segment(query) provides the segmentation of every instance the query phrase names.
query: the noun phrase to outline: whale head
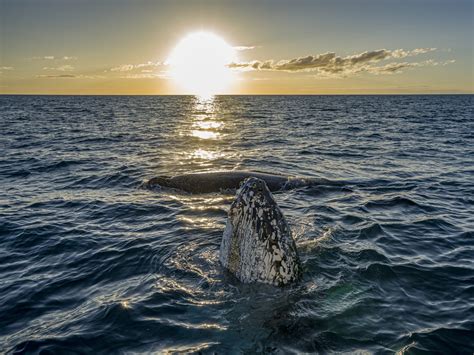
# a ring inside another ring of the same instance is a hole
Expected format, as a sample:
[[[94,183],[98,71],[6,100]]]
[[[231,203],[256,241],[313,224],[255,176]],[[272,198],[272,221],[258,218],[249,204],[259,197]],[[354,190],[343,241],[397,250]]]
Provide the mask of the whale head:
[[[157,186],[160,187],[170,187],[171,183],[169,182],[171,181],[170,177],[166,176],[157,176],[150,179],[146,182],[142,184],[143,187],[148,188],[152,188]]]
[[[281,286],[297,280],[301,274],[301,266],[295,244],[288,224],[265,182],[257,178],[251,177],[243,181],[229,210],[227,221],[220,248],[220,263],[244,283],[258,282]]]

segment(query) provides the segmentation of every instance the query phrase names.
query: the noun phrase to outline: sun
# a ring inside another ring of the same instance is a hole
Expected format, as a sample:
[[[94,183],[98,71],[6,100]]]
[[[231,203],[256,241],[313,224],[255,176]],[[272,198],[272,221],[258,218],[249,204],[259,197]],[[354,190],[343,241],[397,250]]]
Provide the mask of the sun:
[[[178,43],[169,56],[166,62],[169,66],[169,72],[171,77],[175,82],[183,93],[199,95],[200,96],[211,96],[215,94],[227,92],[230,88],[235,79],[234,73],[228,68],[228,64],[232,62],[237,62],[236,50],[223,39],[215,34],[208,32],[197,32],[189,34]]]

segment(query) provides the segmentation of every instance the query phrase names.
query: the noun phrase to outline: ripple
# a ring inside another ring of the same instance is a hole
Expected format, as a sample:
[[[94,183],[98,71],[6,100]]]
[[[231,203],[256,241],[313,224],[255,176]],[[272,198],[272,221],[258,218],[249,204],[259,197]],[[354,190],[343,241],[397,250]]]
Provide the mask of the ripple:
[[[472,96],[219,96],[205,102],[191,96],[139,97],[0,96],[2,157],[0,167],[0,353],[66,353],[75,348],[87,353],[236,353],[411,353],[415,352],[472,353],[474,262],[472,191]],[[248,169],[324,178],[329,183],[274,194],[294,233],[304,269],[303,281],[286,288],[242,284],[219,265],[218,256],[226,215],[234,194],[189,195],[178,191],[139,189],[140,183],[152,176],[223,169]]]
[[[413,209],[421,210],[423,212],[431,212],[435,210],[432,207],[418,203],[411,199],[401,196],[397,196],[389,199],[385,199],[377,201],[372,200],[364,204],[365,208],[369,209],[382,209],[399,208],[408,210]]]

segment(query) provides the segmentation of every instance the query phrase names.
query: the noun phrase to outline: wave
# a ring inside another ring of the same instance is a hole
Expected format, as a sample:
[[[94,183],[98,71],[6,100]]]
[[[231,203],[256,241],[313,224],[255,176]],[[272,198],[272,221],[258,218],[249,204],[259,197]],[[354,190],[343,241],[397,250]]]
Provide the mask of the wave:
[[[0,96],[0,140],[3,144],[0,171],[0,353],[59,353],[79,349],[87,353],[159,352],[247,353],[356,352],[382,353],[415,352],[472,353],[472,296],[474,289],[472,194],[472,169],[468,168],[474,145],[469,125],[474,101],[472,96],[303,96],[247,97],[218,96],[211,102],[201,102],[192,96],[146,97]],[[199,196],[137,188],[143,179],[162,174],[235,168],[271,171],[325,178],[328,183],[274,194],[297,237],[297,247],[305,270],[301,282],[286,288],[242,284],[219,266],[219,247],[232,194]],[[189,137],[198,119],[211,119],[220,125],[212,139]]]
[[[376,209],[395,208],[410,209],[414,208],[423,212],[432,212],[437,210],[435,208],[428,205],[419,203],[407,197],[403,196],[396,196],[388,198],[377,200],[371,200],[365,203],[364,206],[367,210]]]

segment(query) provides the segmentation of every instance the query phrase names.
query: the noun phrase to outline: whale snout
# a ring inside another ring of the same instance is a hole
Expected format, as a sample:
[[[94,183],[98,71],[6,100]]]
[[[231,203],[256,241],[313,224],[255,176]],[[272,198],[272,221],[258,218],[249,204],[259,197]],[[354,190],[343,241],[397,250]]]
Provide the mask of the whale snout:
[[[245,202],[249,202],[257,200],[262,204],[276,204],[273,198],[269,189],[264,181],[260,179],[254,177],[250,177],[242,181],[240,189],[238,195],[242,197]]]
[[[146,188],[152,188],[157,186],[160,187],[166,187],[170,186],[170,178],[166,176],[156,176],[143,183],[142,186]]]
[[[241,281],[246,283],[259,282],[282,286],[297,280],[302,272],[295,244],[288,224],[265,182],[255,177],[251,177],[244,180],[230,209],[220,248],[220,263],[231,272]]]
[[[242,188],[248,191],[261,192],[262,192],[267,189],[265,182],[263,180],[253,177],[251,177],[244,180],[241,187]]]

